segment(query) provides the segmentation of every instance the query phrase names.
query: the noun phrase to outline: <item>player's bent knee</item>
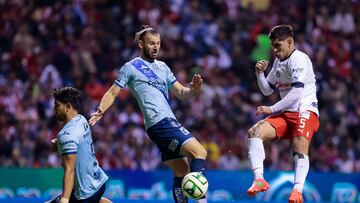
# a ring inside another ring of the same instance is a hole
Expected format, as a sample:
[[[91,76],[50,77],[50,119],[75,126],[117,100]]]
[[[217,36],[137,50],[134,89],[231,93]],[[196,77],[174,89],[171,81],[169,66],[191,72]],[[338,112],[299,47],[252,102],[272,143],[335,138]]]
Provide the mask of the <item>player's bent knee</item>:
[[[272,139],[276,138],[276,131],[274,127],[271,124],[264,120],[261,120],[255,125],[249,129],[248,133],[248,137],[251,138],[259,138],[263,140],[274,140]]]
[[[255,136],[255,131],[254,127],[251,127],[248,131],[248,137],[250,138],[254,138]]]
[[[207,155],[207,150],[199,143],[196,147],[194,151],[192,153],[192,157],[189,158],[193,158],[206,159]]]
[[[249,129],[248,133],[248,137],[251,138],[261,138],[261,137],[260,131],[261,125],[257,124],[255,125]]]
[[[188,142],[188,143],[184,145],[181,151],[181,153],[187,156],[187,158],[191,159],[195,158],[206,159],[207,155],[207,151],[206,150],[196,139],[192,139],[192,140]]]

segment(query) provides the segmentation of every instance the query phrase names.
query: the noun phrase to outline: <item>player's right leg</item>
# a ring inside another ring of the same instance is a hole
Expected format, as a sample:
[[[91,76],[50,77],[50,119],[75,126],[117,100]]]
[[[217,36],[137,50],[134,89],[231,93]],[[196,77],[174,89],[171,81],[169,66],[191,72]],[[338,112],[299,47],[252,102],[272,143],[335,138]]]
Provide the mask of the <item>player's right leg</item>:
[[[257,123],[248,131],[249,141],[249,148],[248,155],[251,165],[252,170],[254,174],[254,180],[247,192],[249,196],[254,196],[259,192],[263,192],[269,189],[269,185],[266,181],[263,176],[264,167],[263,166],[263,162],[265,158],[265,152],[263,144],[263,140],[274,140],[276,137],[276,129],[266,120],[262,120]],[[279,116],[280,123],[281,119]]]
[[[196,138],[191,138],[193,139],[189,139],[182,147],[180,153],[181,154],[185,155],[191,162],[190,165],[190,172],[204,172],[205,170],[205,161],[207,156],[207,152],[205,148],[200,144]]]

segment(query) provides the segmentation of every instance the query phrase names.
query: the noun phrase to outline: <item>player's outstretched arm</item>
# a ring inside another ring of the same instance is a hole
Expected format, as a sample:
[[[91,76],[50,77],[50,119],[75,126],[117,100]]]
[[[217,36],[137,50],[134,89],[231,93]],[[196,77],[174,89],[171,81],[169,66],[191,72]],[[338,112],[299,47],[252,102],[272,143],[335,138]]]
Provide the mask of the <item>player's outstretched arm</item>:
[[[200,93],[202,85],[203,80],[199,74],[195,74],[192,79],[192,82],[190,83],[190,87],[186,87],[181,84],[182,83],[176,82],[174,83],[170,90],[177,98],[182,99],[186,99],[191,97]]]
[[[109,89],[104,95],[102,98],[100,103],[97,109],[97,111],[92,114],[90,119],[89,122],[90,125],[95,125],[102,117],[105,112],[113,103],[118,94],[120,93],[121,89],[121,88],[114,84],[109,88]]]

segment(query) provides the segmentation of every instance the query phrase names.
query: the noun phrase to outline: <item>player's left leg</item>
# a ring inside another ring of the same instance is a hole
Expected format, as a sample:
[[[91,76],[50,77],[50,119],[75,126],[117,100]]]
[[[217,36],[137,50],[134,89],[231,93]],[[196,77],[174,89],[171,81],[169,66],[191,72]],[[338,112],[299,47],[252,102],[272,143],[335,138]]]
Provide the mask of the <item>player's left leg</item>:
[[[190,172],[189,167],[188,160],[185,158],[177,158],[179,159],[174,159],[168,160],[165,162],[168,167],[172,170],[174,178],[173,183],[173,196],[175,203],[187,203],[187,199],[185,195],[182,192],[181,187],[181,183],[184,176]]]
[[[186,156],[190,161],[190,172],[199,172],[203,173],[205,170],[205,161],[207,156],[207,152],[205,148],[200,144],[196,138],[192,138],[194,139],[190,139],[187,143],[182,146],[180,153]],[[205,195],[202,199],[198,199],[196,203],[205,203],[207,202],[206,197]]]
[[[248,188],[247,193],[249,196],[253,196],[260,192],[264,192],[268,190],[270,186],[264,178],[263,176],[264,170],[263,162],[265,158],[265,152],[263,144],[263,141],[269,140],[273,140],[277,137],[277,132],[281,132],[279,133],[283,135],[283,131],[286,131],[286,124],[280,114],[276,116],[271,116],[265,119],[258,122],[252,127],[248,130],[249,142],[249,146],[248,155],[251,165],[252,170],[254,175],[254,179],[252,185]]]
[[[292,193],[290,195],[288,202],[291,203],[302,203],[303,201],[302,190],[303,192],[304,185],[309,169],[309,161],[308,152],[310,143],[313,136],[319,127],[319,122],[318,117],[315,113],[307,111],[308,112],[301,113],[298,118],[298,123],[295,129],[294,133],[294,137],[292,138],[293,146],[295,169],[294,185]]]

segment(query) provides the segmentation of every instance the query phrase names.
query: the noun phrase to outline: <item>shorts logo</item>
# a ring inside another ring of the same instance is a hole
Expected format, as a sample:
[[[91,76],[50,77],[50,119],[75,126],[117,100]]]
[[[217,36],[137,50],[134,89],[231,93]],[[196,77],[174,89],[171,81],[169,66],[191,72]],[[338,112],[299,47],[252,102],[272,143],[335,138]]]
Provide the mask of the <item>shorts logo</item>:
[[[177,146],[179,143],[179,141],[175,139],[174,140],[173,139],[169,145],[169,149],[172,151],[175,151],[177,147]]]
[[[190,132],[186,129],[183,127],[178,128],[181,130],[184,135],[188,135]]]

